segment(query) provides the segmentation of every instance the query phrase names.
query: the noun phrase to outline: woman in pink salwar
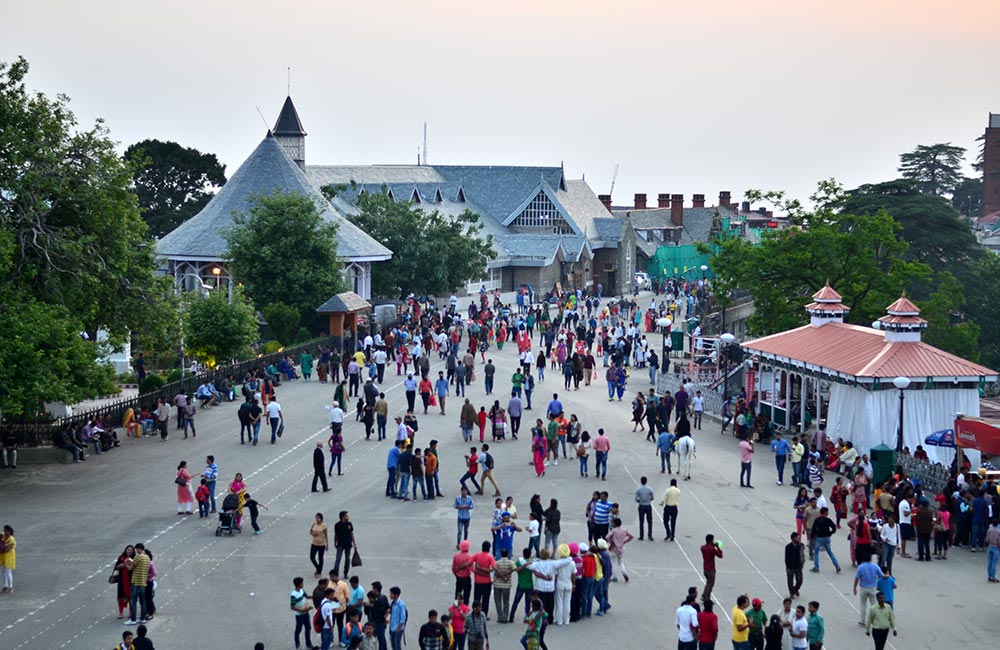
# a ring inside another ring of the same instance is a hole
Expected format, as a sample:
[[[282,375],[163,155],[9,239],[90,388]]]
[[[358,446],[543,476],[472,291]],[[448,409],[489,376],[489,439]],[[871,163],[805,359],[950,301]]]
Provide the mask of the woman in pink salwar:
[[[542,422],[540,419],[536,419],[536,425],[532,429],[532,443],[533,461],[537,477],[545,476],[545,461],[547,453],[547,445]]]

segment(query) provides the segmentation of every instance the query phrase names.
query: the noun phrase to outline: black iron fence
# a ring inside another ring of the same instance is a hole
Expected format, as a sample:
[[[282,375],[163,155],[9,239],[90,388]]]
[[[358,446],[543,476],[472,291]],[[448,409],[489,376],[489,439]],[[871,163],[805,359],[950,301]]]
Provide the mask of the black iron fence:
[[[231,375],[235,385],[241,384],[245,375],[254,369],[262,369],[288,355],[297,360],[300,354],[307,349],[314,351],[314,357],[319,358],[315,351],[322,345],[334,347],[334,339],[329,337],[315,340],[268,354],[263,354],[253,358],[217,367],[201,373],[187,374],[180,380],[164,384],[158,389],[134,397],[115,400],[92,409],[75,413],[68,417],[44,420],[39,418],[32,422],[0,422],[0,433],[14,432],[20,446],[39,446],[50,445],[54,433],[70,423],[75,429],[90,420],[108,418],[117,427],[121,427],[127,410],[132,407],[137,418],[143,407],[154,408],[160,398],[170,403],[178,393],[183,392],[193,395],[201,384],[211,380],[218,386],[222,380]]]

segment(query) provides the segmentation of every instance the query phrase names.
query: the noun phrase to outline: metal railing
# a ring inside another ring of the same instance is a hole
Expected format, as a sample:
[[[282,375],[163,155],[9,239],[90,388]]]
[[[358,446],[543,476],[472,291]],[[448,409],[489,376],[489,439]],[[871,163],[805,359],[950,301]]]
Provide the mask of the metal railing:
[[[77,428],[89,420],[109,418],[116,429],[122,426],[124,415],[129,408],[134,409],[137,419],[142,407],[148,406],[152,409],[160,398],[172,404],[173,397],[182,391],[193,396],[198,386],[210,380],[217,385],[229,375],[233,376],[234,386],[239,385],[247,373],[255,369],[263,369],[272,363],[277,364],[281,358],[290,355],[295,359],[307,349],[314,350],[324,345],[334,348],[335,344],[333,337],[325,337],[275,352],[221,366],[165,384],[158,389],[129,398],[125,398],[65,417],[47,421],[37,420],[33,422],[0,422],[0,433],[13,431],[20,446],[37,446],[50,445],[55,432],[70,424]]]

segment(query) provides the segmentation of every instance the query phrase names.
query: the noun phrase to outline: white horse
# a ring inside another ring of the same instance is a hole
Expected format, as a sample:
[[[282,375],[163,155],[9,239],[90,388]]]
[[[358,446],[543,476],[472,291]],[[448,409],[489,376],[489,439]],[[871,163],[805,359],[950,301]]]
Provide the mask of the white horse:
[[[682,436],[675,444],[675,450],[678,454],[679,458],[679,471],[683,476],[684,480],[689,480],[691,477],[691,464],[695,456],[695,442],[691,436]]]

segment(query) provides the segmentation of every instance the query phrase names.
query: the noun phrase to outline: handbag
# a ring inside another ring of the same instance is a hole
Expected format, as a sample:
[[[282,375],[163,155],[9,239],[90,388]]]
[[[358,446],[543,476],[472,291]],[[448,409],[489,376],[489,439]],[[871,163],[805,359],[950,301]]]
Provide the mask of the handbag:
[[[182,486],[186,486],[187,485],[187,481],[180,476],[175,477],[175,483],[178,485]]]
[[[283,421],[279,426],[276,432],[277,437],[282,437],[284,429],[284,426]]]
[[[118,569],[114,569],[110,575],[108,579],[108,584],[117,584],[120,580],[120,572]]]
[[[429,399],[429,406],[437,406],[438,403],[436,395],[432,392]]]
[[[363,566],[363,561],[356,549],[352,557],[351,564],[352,567],[359,567]]]

